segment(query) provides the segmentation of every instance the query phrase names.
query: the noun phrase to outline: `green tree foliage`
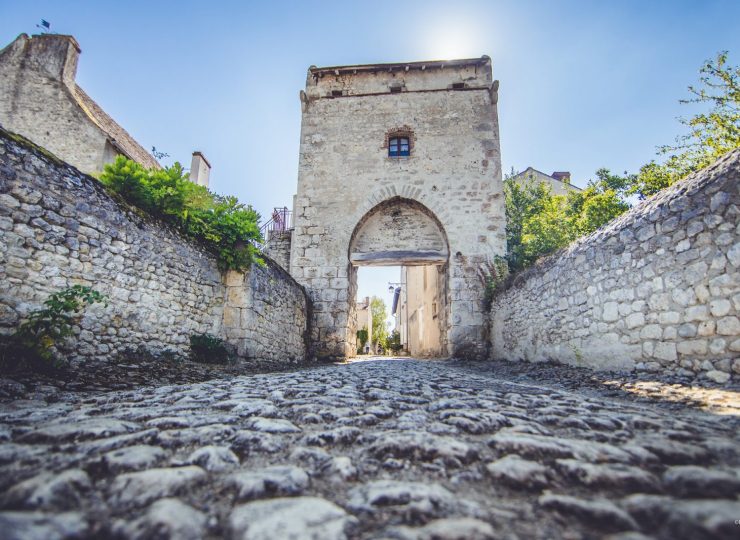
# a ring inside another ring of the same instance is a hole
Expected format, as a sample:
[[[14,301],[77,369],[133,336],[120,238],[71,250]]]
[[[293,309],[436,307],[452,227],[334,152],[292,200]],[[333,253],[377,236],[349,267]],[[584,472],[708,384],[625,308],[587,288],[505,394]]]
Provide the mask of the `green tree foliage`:
[[[372,320],[372,340],[374,347],[378,344],[384,345],[388,334],[386,322],[387,316],[387,310],[385,302],[381,298],[373,296],[370,301],[370,305]]]
[[[401,339],[400,334],[397,330],[393,330],[386,338],[385,342],[385,346],[386,350],[390,350],[394,353],[398,353],[402,350],[403,346],[401,343]]]
[[[513,170],[504,181],[505,204],[507,219],[507,260],[510,271],[517,271],[532,264],[536,259],[564,247],[577,238],[591,233],[628,209],[629,205],[624,198],[630,185],[629,179],[611,174],[604,168],[597,171],[597,180],[592,180],[583,191],[570,191],[567,196],[553,195],[549,185],[531,180],[515,182]]]
[[[357,353],[360,354],[364,353],[365,346],[368,340],[368,331],[366,327],[356,331],[357,341]]]
[[[565,246],[578,237],[589,234],[629,209],[628,197],[636,195],[643,200],[691,173],[710,164],[725,153],[740,147],[740,68],[730,66],[727,61],[727,52],[721,52],[713,59],[707,61],[700,69],[700,86],[689,86],[690,98],[680,103],[709,105],[709,109],[681,122],[688,127],[688,132],[678,137],[675,144],[659,147],[659,153],[667,157],[663,163],[651,162],[643,166],[637,174],[616,175],[605,169],[599,169],[594,180],[582,191],[570,191],[567,196],[553,196],[547,185],[528,181],[516,183],[512,180],[514,172],[506,177],[504,184],[507,224],[508,263],[510,270],[515,271],[530,265],[538,258]]]
[[[131,204],[174,225],[185,234],[205,242],[217,252],[219,264],[222,269],[246,270],[254,261],[261,262],[255,242],[261,242],[262,238],[258,227],[259,214],[249,206],[241,205],[235,197],[216,195],[203,186],[192,183],[179,163],[167,168],[146,170],[131,160],[119,155],[114,163],[107,165],[100,177],[101,183]]]
[[[706,61],[700,69],[699,87],[689,86],[690,99],[680,100],[684,104],[708,105],[709,109],[699,113],[690,118],[681,118],[680,122],[689,129],[677,138],[675,144],[659,147],[658,154],[666,156],[663,163],[651,162],[643,166],[635,177],[631,191],[643,199],[654,194],[691,173],[705,167],[727,152],[740,147],[740,67],[734,67],[728,64],[728,52],[722,51],[714,58]]]
[[[106,302],[106,297],[90,287],[75,285],[50,295],[43,304],[44,308],[32,312],[13,335],[6,339],[0,351],[2,357],[0,364],[5,370],[26,363],[33,365],[58,365],[58,360],[54,358],[54,348],[62,340],[73,334],[72,326],[84,308],[95,303]]]

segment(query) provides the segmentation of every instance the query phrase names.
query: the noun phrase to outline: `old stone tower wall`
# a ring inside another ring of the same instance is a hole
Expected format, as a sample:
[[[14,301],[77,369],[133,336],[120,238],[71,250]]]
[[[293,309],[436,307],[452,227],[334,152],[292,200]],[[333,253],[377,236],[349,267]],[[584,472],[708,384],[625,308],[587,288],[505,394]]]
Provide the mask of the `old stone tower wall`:
[[[31,37],[22,35],[0,52],[0,124],[6,129],[23,135],[57,155],[64,156],[84,171],[100,171],[105,161],[111,161],[115,154],[108,146],[105,135],[80,107],[74,96],[76,90],[75,77],[80,49],[76,41],[70,36],[58,36],[50,34]]]
[[[602,229],[525,271],[495,296],[491,310],[493,358],[536,361],[552,360],[598,368],[619,368],[688,373],[709,373],[715,380],[724,381],[730,372],[740,373],[740,261],[740,150],[736,150],[712,165],[652,197]]]
[[[298,187],[294,210],[295,222],[291,258],[291,274],[306,287],[314,306],[311,340],[316,357],[342,358],[355,355],[353,310],[357,268],[349,260],[350,244],[359,224],[379,205],[398,205],[389,211],[401,215],[409,205],[417,205],[440,225],[445,238],[447,295],[443,300],[447,323],[445,342],[451,355],[482,357],[486,355],[487,339],[481,270],[490,259],[505,252],[505,232],[495,83],[492,78],[490,58],[465,61],[310,69],[302,99],[302,119]],[[388,156],[388,139],[395,134],[405,134],[411,141],[410,157],[394,158]],[[376,255],[387,249],[382,240],[382,228],[364,231],[363,249]],[[403,227],[414,221],[399,219],[390,227]],[[392,258],[381,263],[393,264]]]
[[[30,311],[39,307],[49,294],[75,284],[90,285],[110,298],[107,308],[98,303],[85,311],[76,333],[75,354],[82,358],[110,359],[115,353],[142,346],[156,353],[165,349],[186,354],[193,333],[210,333],[228,339],[243,356],[281,362],[304,360],[307,298],[302,288],[280,267],[268,259],[264,267],[255,265],[245,274],[232,272],[222,277],[214,255],[202,247],[181,237],[176,231],[115,201],[97,180],[83,174],[44,151],[0,129],[0,294],[0,332],[9,334]]]

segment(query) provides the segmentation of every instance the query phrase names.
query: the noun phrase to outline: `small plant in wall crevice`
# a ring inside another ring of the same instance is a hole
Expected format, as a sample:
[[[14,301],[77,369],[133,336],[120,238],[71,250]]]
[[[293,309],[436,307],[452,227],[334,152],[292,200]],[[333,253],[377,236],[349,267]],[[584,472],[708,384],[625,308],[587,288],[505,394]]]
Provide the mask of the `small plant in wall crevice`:
[[[222,339],[207,333],[205,334],[194,334],[190,337],[191,359],[196,362],[210,364],[224,364],[229,363],[232,359],[232,355],[226,343]]]
[[[86,307],[96,303],[107,304],[107,297],[89,286],[75,285],[52,294],[43,304],[44,308],[33,311],[11,336],[5,337],[0,345],[0,367],[3,371],[10,370],[26,365],[38,368],[60,367],[62,360],[55,356],[55,348],[65,339],[73,335],[73,325]]]

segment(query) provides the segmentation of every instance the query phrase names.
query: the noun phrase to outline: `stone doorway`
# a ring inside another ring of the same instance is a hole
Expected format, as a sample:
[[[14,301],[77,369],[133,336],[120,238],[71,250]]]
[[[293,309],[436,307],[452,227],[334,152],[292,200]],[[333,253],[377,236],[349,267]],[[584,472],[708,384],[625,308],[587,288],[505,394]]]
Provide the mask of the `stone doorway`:
[[[349,265],[349,295],[347,341],[350,350],[356,352],[356,333],[358,328],[357,307],[357,280],[359,267],[400,266],[401,270],[394,298],[398,311],[395,324],[402,334],[402,342],[410,354],[417,357],[439,357],[448,355],[449,309],[448,286],[449,251],[447,236],[440,222],[429,209],[417,201],[401,197],[394,197],[379,204],[366,213],[356,226],[352,234],[348,251]]]

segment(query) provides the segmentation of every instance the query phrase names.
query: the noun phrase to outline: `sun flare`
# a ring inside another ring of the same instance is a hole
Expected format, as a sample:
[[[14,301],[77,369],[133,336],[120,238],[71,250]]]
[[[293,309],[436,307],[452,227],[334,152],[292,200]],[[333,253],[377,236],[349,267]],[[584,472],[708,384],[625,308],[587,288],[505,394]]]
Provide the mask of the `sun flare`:
[[[464,26],[458,26],[454,27],[445,27],[440,31],[431,33],[428,39],[428,54],[430,58],[442,60],[446,60],[475,57],[480,56],[482,53],[476,50],[472,34],[471,29]]]

